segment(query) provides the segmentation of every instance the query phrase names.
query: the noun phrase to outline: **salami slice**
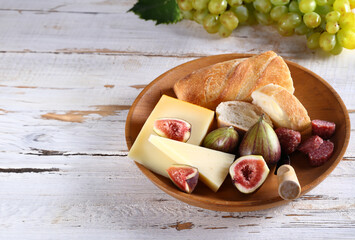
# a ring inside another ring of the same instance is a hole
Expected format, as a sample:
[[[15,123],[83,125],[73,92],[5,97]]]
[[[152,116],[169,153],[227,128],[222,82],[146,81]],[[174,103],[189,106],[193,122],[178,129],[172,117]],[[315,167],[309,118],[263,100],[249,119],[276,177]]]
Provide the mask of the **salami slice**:
[[[312,120],[312,131],[313,135],[317,135],[324,139],[328,139],[333,135],[335,131],[336,125],[334,122],[330,122],[322,120]]]
[[[334,145],[331,141],[327,140],[322,143],[319,148],[315,150],[308,153],[309,161],[310,161],[310,165],[315,167],[323,165],[324,163],[328,161],[332,154],[334,149]]]
[[[280,143],[282,151],[287,154],[290,154],[296,150],[301,141],[301,136],[300,132],[285,128],[277,128],[275,131]]]
[[[319,148],[323,142],[323,139],[320,137],[316,135],[315,135],[302,142],[298,148],[298,150],[306,154],[307,154]]]

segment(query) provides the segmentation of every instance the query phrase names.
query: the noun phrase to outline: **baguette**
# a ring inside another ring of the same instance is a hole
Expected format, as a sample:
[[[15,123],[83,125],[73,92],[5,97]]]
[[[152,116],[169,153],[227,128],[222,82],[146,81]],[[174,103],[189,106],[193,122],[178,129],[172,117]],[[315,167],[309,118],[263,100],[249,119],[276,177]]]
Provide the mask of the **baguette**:
[[[267,113],[273,122],[276,127],[283,127],[295,130],[301,132],[303,132],[310,128],[311,122],[306,109],[298,99],[284,88],[278,85],[272,84],[267,85],[258,89],[252,93],[252,103],[258,106],[263,109],[263,111]]]
[[[220,103],[217,107],[216,110],[217,121],[218,127],[223,127],[232,126],[240,133],[244,133],[258,121],[262,114],[264,114],[264,120],[273,127],[272,121],[266,113],[259,107],[253,104],[247,102],[237,101],[229,101]]]
[[[174,86],[174,92],[179,99],[189,102],[214,110],[218,104],[225,101],[238,100],[252,102],[251,93],[257,89],[270,83],[274,83],[282,86],[293,95],[294,89],[293,82],[287,65],[282,58],[272,51],[270,51],[245,59],[237,59],[215,64],[198,70],[177,81]]]

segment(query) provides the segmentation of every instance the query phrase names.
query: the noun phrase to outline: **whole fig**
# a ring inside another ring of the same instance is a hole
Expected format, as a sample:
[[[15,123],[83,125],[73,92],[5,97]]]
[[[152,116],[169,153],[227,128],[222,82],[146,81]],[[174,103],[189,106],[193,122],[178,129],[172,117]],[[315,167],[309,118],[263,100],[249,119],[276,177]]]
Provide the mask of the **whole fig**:
[[[263,116],[261,116],[257,123],[252,126],[245,134],[241,143],[239,147],[239,152],[241,156],[250,155],[261,155],[264,159],[268,165],[273,165],[277,163],[281,156],[281,149],[279,141],[277,136],[275,132],[271,126],[263,120]]]
[[[204,147],[228,153],[234,153],[236,150],[239,140],[239,136],[237,131],[232,127],[223,127],[214,130],[207,134],[202,144]]]

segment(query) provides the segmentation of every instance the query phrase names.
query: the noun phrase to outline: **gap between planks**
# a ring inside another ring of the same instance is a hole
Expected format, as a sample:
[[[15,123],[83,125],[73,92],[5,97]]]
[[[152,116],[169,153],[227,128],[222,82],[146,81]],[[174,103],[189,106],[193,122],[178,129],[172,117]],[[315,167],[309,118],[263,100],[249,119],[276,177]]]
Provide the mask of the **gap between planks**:
[[[5,50],[0,51],[0,53],[16,53],[23,54],[27,53],[38,54],[92,54],[101,55],[122,56],[133,56],[156,57],[161,57],[172,58],[170,57],[179,58],[198,58],[210,56],[210,54],[196,54],[192,53],[180,54],[155,54],[147,52],[131,51],[122,51],[103,48],[103,49],[76,48],[75,48],[66,48],[62,49],[57,49],[53,51],[36,51],[28,49],[19,50],[13,51],[14,50],[4,51]]]
[[[51,172],[55,172],[60,171],[59,168],[0,168],[0,173],[34,173]]]
[[[31,148],[32,151],[35,151],[33,152],[20,152],[20,154],[27,155],[46,156],[111,156],[125,157],[129,154],[127,153],[93,153],[73,152],[67,152],[63,151],[47,150],[43,149]],[[122,150],[122,152],[126,152],[126,150]]]

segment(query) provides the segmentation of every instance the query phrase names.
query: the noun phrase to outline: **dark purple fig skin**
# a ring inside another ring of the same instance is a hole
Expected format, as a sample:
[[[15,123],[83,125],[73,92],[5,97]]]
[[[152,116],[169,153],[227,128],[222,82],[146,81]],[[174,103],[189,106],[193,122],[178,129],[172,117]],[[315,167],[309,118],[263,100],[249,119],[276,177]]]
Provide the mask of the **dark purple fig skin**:
[[[262,155],[266,162],[269,166],[273,165],[277,163],[281,156],[281,149],[279,141],[277,135],[273,129],[268,123],[264,121],[262,116],[257,123],[250,128],[245,134],[241,143],[239,147],[239,153],[241,156],[250,155]]]
[[[173,165],[167,169],[169,177],[171,180],[175,185],[177,187],[181,190],[187,193],[191,193],[195,188],[198,182],[199,174],[198,169],[194,167],[188,165],[180,164],[175,164]],[[170,173],[172,170],[179,171],[177,170],[182,168],[188,168],[194,171],[193,172],[193,173],[187,176],[185,182],[184,186],[180,186],[176,181],[178,181],[172,177]]]
[[[202,145],[207,148],[208,148],[228,153],[235,153],[237,149],[237,147],[239,140],[239,136],[237,131],[232,127],[221,127],[223,128],[219,128],[212,131],[205,137]]]

